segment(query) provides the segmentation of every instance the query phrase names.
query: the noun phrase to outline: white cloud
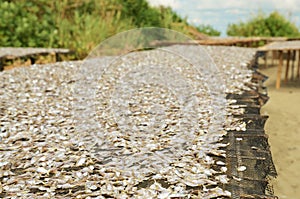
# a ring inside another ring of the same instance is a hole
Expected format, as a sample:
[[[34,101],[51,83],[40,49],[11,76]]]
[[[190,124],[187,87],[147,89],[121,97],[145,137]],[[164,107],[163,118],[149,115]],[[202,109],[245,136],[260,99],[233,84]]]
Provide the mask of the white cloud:
[[[233,8],[237,9],[241,8],[243,9],[256,8],[262,6],[268,2],[266,1],[271,1],[269,0],[262,1],[260,0],[253,0],[249,1],[237,0],[225,0],[227,1],[221,0],[209,0],[211,1],[200,0],[199,2],[198,0],[197,8],[200,9],[210,9],[214,10],[218,9],[233,9]]]
[[[150,5],[155,6],[163,5],[164,6],[168,6],[174,9],[178,9],[180,6],[180,2],[177,0],[147,0]]]
[[[253,0],[249,1],[241,0],[209,0],[211,1],[203,0],[198,0],[197,3],[197,9],[201,10],[210,9],[214,10],[219,9],[234,9],[232,8],[239,9],[275,9],[279,10],[296,11],[300,11],[300,1],[298,0],[286,0],[282,1],[274,0]]]
[[[291,13],[290,19],[300,26],[300,0],[281,0],[283,1],[275,0],[147,0],[152,5],[163,5],[172,7],[177,13],[183,17],[187,17],[189,22],[196,25],[203,24],[210,24],[215,28],[221,31],[224,36],[225,34],[227,25],[230,23],[235,23],[242,20],[243,21],[256,14],[258,9],[267,14],[272,11],[276,10],[288,17]]]
[[[291,0],[279,1],[271,0],[275,3],[274,4],[275,9],[279,10],[294,11],[300,11],[300,1],[298,0]]]
[[[199,24],[203,24],[204,23],[202,19],[198,18],[191,18],[187,20],[189,21],[188,22],[192,24],[197,24],[195,25]]]
[[[249,11],[247,11],[243,9],[239,9],[233,8],[235,9],[229,9],[225,10],[226,15],[227,14],[231,14],[238,15],[247,13]]]
[[[300,20],[300,16],[293,16],[292,18],[292,22],[297,23],[295,24],[299,24]]]

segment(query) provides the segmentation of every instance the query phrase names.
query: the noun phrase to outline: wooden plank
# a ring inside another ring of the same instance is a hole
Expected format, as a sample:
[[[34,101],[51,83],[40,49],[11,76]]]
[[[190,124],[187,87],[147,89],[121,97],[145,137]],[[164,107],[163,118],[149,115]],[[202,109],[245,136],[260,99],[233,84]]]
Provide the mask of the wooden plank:
[[[283,52],[282,51],[278,51],[279,55],[279,62],[277,74],[276,87],[276,89],[279,89],[280,87],[281,75],[283,63],[283,59],[282,54]]]
[[[271,50],[299,50],[300,48],[300,41],[283,41],[279,42],[273,42],[268,44],[264,46],[259,48],[259,50],[266,50],[264,51]]]

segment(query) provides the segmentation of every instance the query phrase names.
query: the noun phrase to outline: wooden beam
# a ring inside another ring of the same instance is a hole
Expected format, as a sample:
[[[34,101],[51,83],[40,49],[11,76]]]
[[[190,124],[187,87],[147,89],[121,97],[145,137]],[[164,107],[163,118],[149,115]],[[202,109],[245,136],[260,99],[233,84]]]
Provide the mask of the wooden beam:
[[[282,57],[283,52],[282,51],[278,51],[279,58],[279,62],[277,74],[276,87],[276,89],[279,89],[280,87],[281,75],[283,63],[283,55]]]

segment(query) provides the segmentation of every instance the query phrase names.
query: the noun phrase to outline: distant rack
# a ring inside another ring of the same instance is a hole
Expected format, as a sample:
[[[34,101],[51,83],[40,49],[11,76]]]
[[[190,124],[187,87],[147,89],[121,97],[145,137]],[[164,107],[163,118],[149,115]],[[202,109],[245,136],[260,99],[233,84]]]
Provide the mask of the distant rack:
[[[66,60],[66,57],[70,56],[74,53],[68,49],[52,48],[29,48],[17,47],[19,48],[11,47],[1,47],[0,50],[0,71],[12,68],[12,67],[24,65],[31,65],[37,63],[51,63],[59,61]]]
[[[295,64],[296,60],[298,60],[298,64],[296,67],[297,71],[296,76],[298,80],[300,77],[300,40],[293,40],[289,39],[291,40],[277,42],[273,42],[259,48],[257,49],[261,52],[266,53],[264,54],[272,53],[272,65],[277,58],[278,62],[277,66],[278,68],[277,73],[276,88],[279,89],[281,85],[281,81],[282,69],[284,66],[284,60],[286,60],[286,66],[284,83],[287,83],[289,76],[292,81],[294,78],[295,68]],[[265,64],[267,67],[267,62],[266,55],[265,56]],[[289,75],[289,71],[291,71],[291,75]],[[290,67],[291,64],[291,69]]]
[[[224,38],[220,37],[209,37],[204,39],[198,40],[194,40],[183,42],[158,41],[154,42],[151,44],[155,47],[162,46],[166,46],[178,44],[193,45],[201,44],[202,45],[210,45],[225,46],[229,46],[250,47],[257,47],[262,46],[268,44],[272,42],[285,41],[289,41],[300,40],[300,38],[296,38],[278,37],[228,37]]]

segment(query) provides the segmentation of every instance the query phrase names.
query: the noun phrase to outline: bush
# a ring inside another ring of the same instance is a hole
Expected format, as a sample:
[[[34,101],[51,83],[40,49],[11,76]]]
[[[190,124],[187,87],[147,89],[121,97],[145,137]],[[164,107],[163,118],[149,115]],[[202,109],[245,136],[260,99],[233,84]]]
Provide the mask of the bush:
[[[18,47],[23,46],[30,46],[28,47],[41,46],[48,47],[52,45],[57,42],[57,37],[55,37],[56,32],[54,18],[50,11],[45,4],[38,5],[33,2],[29,1],[18,1],[17,3],[6,1],[0,3],[0,42],[1,46],[14,46]],[[39,1],[43,3],[43,0]]]
[[[112,1],[104,0],[100,1],[94,0],[69,0],[59,1],[37,0],[0,1],[0,46],[29,47],[54,47],[67,48],[73,50],[77,53],[77,58],[84,58],[90,50],[91,50],[101,41],[117,32],[135,27],[126,19],[121,19],[120,13],[121,7],[117,5],[117,1]]]
[[[296,37],[300,36],[299,30],[298,29],[295,24],[286,19],[283,15],[276,11],[274,11],[268,16],[267,16],[263,13],[259,13],[245,22],[241,22],[234,24],[229,24],[227,28],[227,35],[232,36],[257,36],[276,37],[281,36],[292,37]]]
[[[53,47],[66,48],[76,51],[78,60],[83,58],[103,40],[119,32],[140,27],[159,27],[170,28],[184,33],[188,33],[189,26],[186,20],[178,16],[171,8],[161,7],[151,7],[146,0],[64,0],[60,1],[38,0],[0,0],[0,46],[31,47]]]
[[[221,32],[215,29],[210,25],[200,25],[196,27],[198,28],[197,29],[198,31],[211,36],[220,36]]]

